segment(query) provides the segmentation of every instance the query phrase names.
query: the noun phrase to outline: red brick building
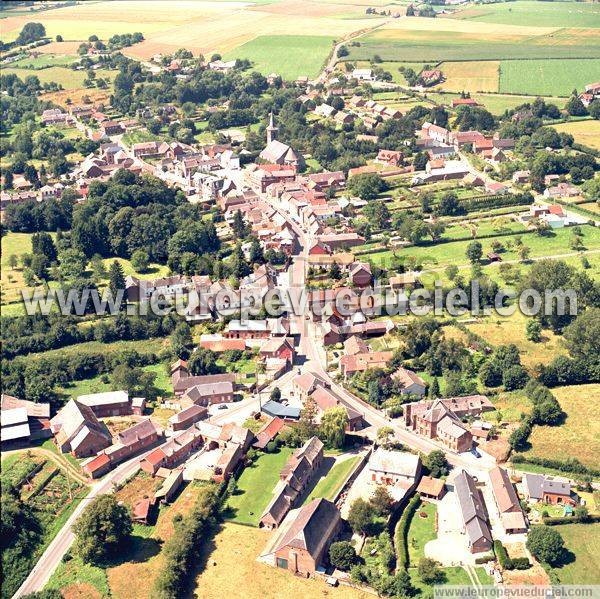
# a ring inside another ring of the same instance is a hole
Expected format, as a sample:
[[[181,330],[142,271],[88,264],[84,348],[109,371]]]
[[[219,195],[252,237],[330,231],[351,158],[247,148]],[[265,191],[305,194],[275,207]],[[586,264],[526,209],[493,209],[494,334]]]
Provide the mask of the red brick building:
[[[328,547],[340,530],[342,521],[339,512],[333,503],[320,497],[301,508],[290,512],[281,528],[272,553],[274,565],[305,577],[313,576],[326,557]]]

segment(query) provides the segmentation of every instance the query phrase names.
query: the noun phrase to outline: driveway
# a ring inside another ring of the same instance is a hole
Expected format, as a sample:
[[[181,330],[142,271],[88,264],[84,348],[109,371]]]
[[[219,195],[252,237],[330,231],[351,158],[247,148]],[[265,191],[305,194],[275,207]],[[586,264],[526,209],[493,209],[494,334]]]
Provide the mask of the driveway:
[[[475,563],[475,556],[469,552],[467,538],[462,532],[462,521],[459,503],[456,494],[449,491],[437,504],[438,522],[438,538],[428,542],[424,548],[425,555],[439,562],[444,566],[452,566]]]

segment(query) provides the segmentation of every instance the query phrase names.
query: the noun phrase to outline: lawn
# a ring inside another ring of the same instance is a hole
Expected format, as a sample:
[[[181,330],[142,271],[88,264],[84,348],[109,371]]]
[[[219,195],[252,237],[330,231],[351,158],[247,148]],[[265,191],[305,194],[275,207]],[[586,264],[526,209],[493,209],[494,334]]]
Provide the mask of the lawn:
[[[360,459],[360,455],[337,462],[326,475],[319,480],[310,494],[305,501],[305,504],[316,498],[325,498],[329,500],[333,500],[352,470]]]
[[[564,460],[568,458],[576,458],[586,465],[591,466],[597,466],[597,459],[600,454],[600,437],[597,433],[600,429],[600,412],[598,411],[597,400],[600,395],[600,384],[590,384],[586,385],[558,387],[551,390],[567,415],[565,423],[557,427],[535,426],[530,437],[531,448],[525,455]]]
[[[542,2],[529,0],[503,3],[491,3],[454,13],[454,18],[491,23],[514,25],[529,24],[534,23],[539,26],[564,27],[600,28],[600,10],[593,4],[570,2]]]
[[[554,568],[554,572],[557,576],[561,584],[600,584],[600,575],[598,571],[598,557],[600,553],[600,523],[594,524],[567,524],[554,527],[556,531],[560,533],[564,540],[566,548],[571,554],[571,561],[558,568]]]
[[[437,535],[435,530],[436,508],[435,504],[423,502],[413,515],[407,535],[409,554],[409,563],[413,566],[417,566],[419,561],[424,555],[424,547],[427,542],[435,539]],[[427,517],[421,517],[421,514],[426,514]]]
[[[600,151],[600,121],[596,120],[588,120],[584,121],[579,121],[563,123],[553,127],[558,131],[569,133],[573,135],[575,142],[592,148]],[[591,206],[586,204],[584,207],[595,212],[599,212],[597,203]]]
[[[600,59],[589,59],[563,60],[509,60],[500,62],[500,75],[499,92],[568,96],[575,89],[581,90],[587,84],[596,79],[600,69]]]
[[[272,498],[273,490],[279,479],[279,474],[293,451],[288,448],[280,448],[277,453],[262,453],[252,465],[246,467],[238,480],[236,493],[228,500],[228,516],[232,521],[252,526],[257,526],[262,513]]]
[[[262,35],[236,48],[225,55],[224,60],[231,60],[237,58],[251,60],[255,69],[266,75],[274,72],[288,80],[293,80],[302,75],[313,77],[318,75],[332,47],[333,38],[327,36],[313,35]]]
[[[334,588],[328,587],[322,579],[318,578],[307,579],[293,575],[289,572],[257,561],[256,557],[263,553],[272,533],[259,529],[227,522],[214,539],[215,547],[207,557],[208,565],[196,579],[196,595],[206,599],[222,599],[226,597],[238,597],[243,595],[245,599],[279,599],[284,597],[302,599],[372,599],[373,595],[344,585]]]

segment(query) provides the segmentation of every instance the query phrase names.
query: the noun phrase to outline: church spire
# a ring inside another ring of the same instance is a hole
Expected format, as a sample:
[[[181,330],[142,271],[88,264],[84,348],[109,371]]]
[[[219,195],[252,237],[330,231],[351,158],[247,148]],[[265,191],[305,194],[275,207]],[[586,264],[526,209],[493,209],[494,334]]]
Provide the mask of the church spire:
[[[266,129],[267,133],[267,144],[276,139],[277,138],[278,128],[275,126],[273,112],[270,112],[269,124]]]

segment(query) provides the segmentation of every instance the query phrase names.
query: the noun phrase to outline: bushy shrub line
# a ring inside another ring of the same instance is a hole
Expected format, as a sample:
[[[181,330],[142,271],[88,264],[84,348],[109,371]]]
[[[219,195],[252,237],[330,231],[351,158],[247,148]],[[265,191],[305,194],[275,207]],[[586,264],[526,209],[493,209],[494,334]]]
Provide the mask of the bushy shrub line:
[[[600,477],[600,469],[590,467],[586,466],[573,457],[565,461],[553,459],[530,456],[525,456],[521,454],[515,454],[512,458],[513,464],[529,464],[536,465],[564,472],[568,474],[587,475],[594,477]]]
[[[210,537],[210,533],[215,527],[218,520],[223,499],[224,486],[208,485],[200,490],[199,495],[191,512],[186,516],[174,522],[175,528],[174,534],[165,544],[162,551],[165,557],[165,561],[155,584],[153,596],[159,599],[170,599],[183,596],[188,583],[191,577],[197,574],[196,567],[200,551],[204,544]]]
[[[401,569],[406,570],[409,565],[409,557],[407,540],[408,530],[413,516],[420,503],[420,495],[416,494],[408,503],[397,524],[394,534],[394,541],[396,553],[397,570]]]

